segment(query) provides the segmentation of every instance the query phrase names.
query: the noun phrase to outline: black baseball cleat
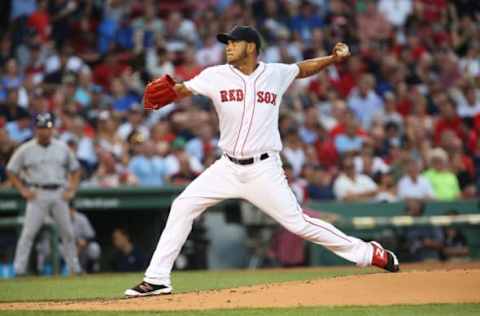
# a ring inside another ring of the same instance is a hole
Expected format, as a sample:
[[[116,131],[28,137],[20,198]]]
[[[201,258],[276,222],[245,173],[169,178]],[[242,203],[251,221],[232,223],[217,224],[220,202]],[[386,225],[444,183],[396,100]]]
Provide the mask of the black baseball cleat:
[[[398,260],[395,254],[391,251],[383,248],[378,242],[373,241],[369,243],[373,246],[372,265],[379,267],[390,272],[398,272],[400,269]]]
[[[135,287],[128,289],[124,292],[124,294],[127,298],[140,297],[158,295],[164,295],[171,294],[172,290],[173,289],[169,286],[163,285],[157,285],[142,281],[142,282],[135,286]]]

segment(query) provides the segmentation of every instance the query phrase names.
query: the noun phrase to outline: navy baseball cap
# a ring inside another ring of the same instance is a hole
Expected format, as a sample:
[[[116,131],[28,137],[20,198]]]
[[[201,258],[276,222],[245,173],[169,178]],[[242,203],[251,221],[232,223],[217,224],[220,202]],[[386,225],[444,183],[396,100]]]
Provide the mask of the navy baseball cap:
[[[228,41],[242,41],[251,42],[256,44],[257,51],[259,51],[261,47],[261,40],[260,35],[257,30],[252,27],[248,26],[235,26],[230,33],[221,33],[217,35],[217,40],[224,44],[228,44]]]
[[[47,113],[41,113],[36,115],[35,120],[35,126],[38,128],[53,128],[54,124],[54,120],[52,115],[50,113],[46,112]]]

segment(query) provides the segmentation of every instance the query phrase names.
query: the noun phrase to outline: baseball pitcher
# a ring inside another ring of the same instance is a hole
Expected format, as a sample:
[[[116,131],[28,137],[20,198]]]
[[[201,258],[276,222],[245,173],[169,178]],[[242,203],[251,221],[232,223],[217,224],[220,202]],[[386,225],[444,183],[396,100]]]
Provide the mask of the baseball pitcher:
[[[332,225],[321,220],[312,218],[304,214],[287,182],[279,155],[282,145],[278,128],[279,109],[283,95],[293,80],[313,75],[330,65],[341,62],[350,55],[348,46],[342,43],[336,44],[331,55],[304,61],[297,64],[263,63],[257,59],[262,44],[257,30],[247,26],[237,26],[230,33],[217,35],[217,39],[226,45],[227,64],[209,67],[191,80],[177,84],[167,75],[147,84],[144,96],[144,107],[148,110],[155,110],[176,100],[196,94],[204,95],[212,100],[219,119],[220,138],[219,145],[223,152],[223,156],[195,179],[173,202],[166,225],[142,282],[134,287],[125,291],[127,298],[172,293],[170,274],[174,262],[191,230],[193,220],[208,208],[225,199],[238,198],[249,201],[289,230],[305,239],[325,247],[342,257],[361,266],[373,265],[394,272],[399,271],[399,263],[393,252],[385,249],[377,242],[368,243],[345,234]]]

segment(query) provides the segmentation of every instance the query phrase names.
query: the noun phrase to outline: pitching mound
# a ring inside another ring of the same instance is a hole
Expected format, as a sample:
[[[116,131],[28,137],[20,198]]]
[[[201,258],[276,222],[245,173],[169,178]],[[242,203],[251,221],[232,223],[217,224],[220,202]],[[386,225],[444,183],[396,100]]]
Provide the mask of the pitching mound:
[[[418,271],[414,270],[395,274],[383,273],[342,277],[327,279],[281,283],[221,290],[216,290],[145,298],[89,301],[78,302],[50,302],[12,303],[0,304],[0,309],[61,310],[159,310],[187,310],[210,309],[242,308],[291,307],[301,306],[338,305],[380,305],[403,304],[456,303],[480,303],[480,269],[476,268],[465,269]]]

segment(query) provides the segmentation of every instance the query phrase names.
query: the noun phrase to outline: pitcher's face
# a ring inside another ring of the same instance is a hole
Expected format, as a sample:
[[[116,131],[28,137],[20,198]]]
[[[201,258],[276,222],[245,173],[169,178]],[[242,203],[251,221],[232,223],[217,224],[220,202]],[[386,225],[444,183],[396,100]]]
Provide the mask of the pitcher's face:
[[[247,47],[248,43],[245,41],[229,41],[227,45],[225,50],[226,54],[227,63],[231,64],[234,63],[238,62],[246,58],[247,54]]]

